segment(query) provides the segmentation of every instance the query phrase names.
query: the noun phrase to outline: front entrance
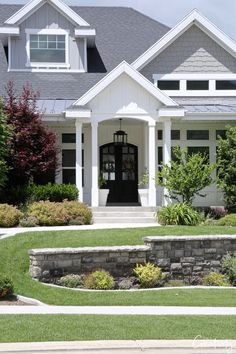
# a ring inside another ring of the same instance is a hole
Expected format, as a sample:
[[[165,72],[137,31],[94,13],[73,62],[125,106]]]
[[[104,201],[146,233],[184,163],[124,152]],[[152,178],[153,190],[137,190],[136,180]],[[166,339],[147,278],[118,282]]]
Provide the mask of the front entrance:
[[[109,143],[100,147],[100,175],[102,179],[106,182],[103,186],[103,188],[109,188],[109,193],[107,202],[108,204],[131,203],[138,203],[138,150],[137,146],[131,144],[121,145],[117,145],[113,143]]]

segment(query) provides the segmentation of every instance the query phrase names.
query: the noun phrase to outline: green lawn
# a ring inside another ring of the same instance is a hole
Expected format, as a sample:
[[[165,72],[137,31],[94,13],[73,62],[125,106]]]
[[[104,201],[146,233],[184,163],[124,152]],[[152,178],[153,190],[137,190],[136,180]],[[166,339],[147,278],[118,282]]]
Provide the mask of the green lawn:
[[[31,248],[58,247],[73,247],[107,245],[130,245],[143,244],[143,237],[149,235],[170,235],[223,234],[236,234],[236,228],[216,227],[163,227],[128,229],[104,230],[80,231],[40,232],[33,232],[22,234],[6,239],[0,240],[0,272],[8,275],[12,277],[15,285],[15,293],[39,299],[43,302],[50,304],[61,305],[159,305],[186,306],[236,306],[236,292],[233,288],[224,290],[218,289],[214,290],[210,289],[204,290],[199,289],[191,290],[167,290],[159,292],[155,291],[135,292],[77,292],[67,289],[52,288],[32,280],[28,274],[29,264],[28,250]]]
[[[200,335],[202,339],[236,339],[236,316],[108,316],[78,315],[0,315],[0,342],[20,342],[61,341],[90,340],[120,340],[157,339],[193,339]]]

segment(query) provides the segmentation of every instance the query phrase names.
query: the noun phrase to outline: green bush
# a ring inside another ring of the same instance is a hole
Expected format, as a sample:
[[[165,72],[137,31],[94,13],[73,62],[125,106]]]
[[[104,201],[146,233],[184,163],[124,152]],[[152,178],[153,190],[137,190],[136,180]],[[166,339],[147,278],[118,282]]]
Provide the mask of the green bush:
[[[22,227],[36,227],[38,224],[38,219],[34,216],[26,216],[28,215],[25,216],[21,219],[20,220],[19,225]]]
[[[84,280],[84,284],[86,288],[90,289],[103,290],[108,290],[113,289],[115,284],[114,279],[109,273],[103,270],[97,270],[85,276]]]
[[[183,280],[175,279],[171,280],[169,280],[166,284],[165,282],[165,287],[183,287],[187,285]]]
[[[67,200],[71,201],[74,200],[78,200],[78,194],[79,194],[78,190],[75,185],[69,184],[55,184],[49,183],[45,185],[37,185],[33,184],[28,186],[27,189],[27,195],[28,195],[31,202],[43,201],[60,202],[64,202],[62,201]]]
[[[5,297],[13,294],[14,288],[13,283],[11,279],[5,276],[1,276],[0,274],[0,298],[4,298]]]
[[[227,215],[220,219],[217,223],[218,225],[223,226],[236,226],[236,214],[231,214]]]
[[[62,286],[70,288],[75,288],[82,284],[81,277],[82,276],[75,274],[70,274],[65,276],[64,276],[59,279],[58,284]]]
[[[16,207],[6,204],[0,204],[0,227],[14,227],[18,225],[20,219],[23,215]]]
[[[133,271],[135,275],[138,279],[142,288],[151,288],[155,287],[159,285],[163,279],[163,275],[161,269],[153,264],[148,262],[149,263],[147,263],[143,265],[136,265],[136,266]]]
[[[222,268],[224,273],[225,273],[229,280],[232,285],[236,286],[236,253],[232,256],[229,254],[228,254],[223,258],[222,263]]]
[[[41,202],[36,202],[30,205],[29,206],[28,210],[28,214],[30,217],[34,217],[38,220],[38,224],[41,226],[58,226],[67,225],[70,219],[69,215],[63,204],[64,203],[57,203],[46,201],[39,201]]]
[[[77,201],[64,201],[64,203],[63,204],[68,214],[70,219],[69,224],[72,225],[86,225],[91,224],[92,218],[92,213],[90,209],[84,204]]]
[[[193,226],[197,225],[201,222],[203,218],[199,212],[189,205],[185,203],[181,203],[177,204],[174,204],[164,207],[157,211],[158,222],[163,225],[184,225]]]
[[[211,272],[203,278],[203,284],[209,286],[230,286],[230,284],[225,275],[214,272]]]

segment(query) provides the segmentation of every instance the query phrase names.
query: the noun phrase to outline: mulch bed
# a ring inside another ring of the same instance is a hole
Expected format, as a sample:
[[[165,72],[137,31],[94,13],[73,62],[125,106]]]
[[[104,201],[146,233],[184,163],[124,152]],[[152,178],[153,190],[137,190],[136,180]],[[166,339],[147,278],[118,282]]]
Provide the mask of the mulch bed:
[[[18,300],[16,296],[13,295],[2,299],[0,299],[0,306],[5,305],[6,307],[6,305],[10,306],[8,305],[15,306],[29,306],[31,305],[22,301]]]

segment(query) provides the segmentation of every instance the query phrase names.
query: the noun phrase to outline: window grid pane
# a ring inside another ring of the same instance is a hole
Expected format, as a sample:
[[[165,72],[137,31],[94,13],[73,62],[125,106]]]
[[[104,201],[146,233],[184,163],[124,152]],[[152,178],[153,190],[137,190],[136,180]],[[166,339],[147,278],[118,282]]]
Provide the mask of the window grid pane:
[[[187,140],[209,140],[209,130],[187,130]]]
[[[30,58],[31,62],[36,62],[65,63],[65,35],[30,35]]]

